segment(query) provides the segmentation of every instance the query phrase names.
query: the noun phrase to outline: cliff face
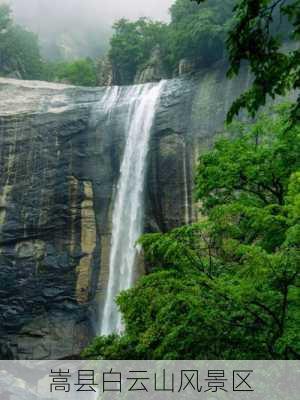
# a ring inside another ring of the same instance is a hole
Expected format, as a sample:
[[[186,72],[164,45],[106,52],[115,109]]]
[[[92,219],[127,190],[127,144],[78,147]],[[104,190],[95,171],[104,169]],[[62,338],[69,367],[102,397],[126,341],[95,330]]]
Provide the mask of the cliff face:
[[[0,79],[0,339],[0,358],[58,358],[75,357],[93,336],[97,317],[97,304],[101,304],[107,281],[110,244],[112,207],[127,133],[124,127],[130,97],[126,88],[118,90],[118,102],[108,114],[104,107],[103,98],[107,93],[105,88],[90,89],[45,83]],[[213,71],[168,82],[156,113],[151,142],[145,191],[145,231],[164,231],[195,219],[195,208],[192,203],[193,168],[200,153],[212,143],[215,132],[222,128],[226,112],[232,101],[249,82],[246,72],[240,76],[239,81],[231,82],[226,81],[224,66]]]

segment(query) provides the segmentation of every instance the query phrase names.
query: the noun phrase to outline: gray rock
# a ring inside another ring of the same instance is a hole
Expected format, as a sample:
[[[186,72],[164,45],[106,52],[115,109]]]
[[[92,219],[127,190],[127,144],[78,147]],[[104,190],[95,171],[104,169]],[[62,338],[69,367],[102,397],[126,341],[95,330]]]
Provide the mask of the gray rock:
[[[106,283],[108,255],[110,248],[111,218],[114,196],[127,133],[125,128],[127,87],[122,87],[118,103],[109,116],[101,112],[101,101],[106,88],[84,88],[41,82],[30,82],[0,78],[0,304],[0,357],[22,359],[75,358],[93,336],[97,302]],[[227,80],[225,66],[187,78],[169,80],[156,113],[148,161],[148,168],[145,192],[145,231],[164,231],[196,219],[196,211],[192,199],[194,167],[200,153],[212,144],[215,133],[222,128],[225,115],[232,101],[249,82],[246,70],[235,83]]]
[[[113,85],[114,82],[113,69],[112,65],[108,57],[104,57],[104,58],[99,59],[97,63],[97,76],[98,84],[101,86],[109,86]]]
[[[193,72],[195,72],[195,64],[189,60],[187,59],[181,59],[179,63],[178,70],[179,77],[180,76]]]
[[[159,46],[156,46],[153,50],[149,60],[143,68],[137,74],[135,78],[135,84],[140,84],[150,82],[154,82],[159,81],[166,78],[167,76],[162,60],[161,51]]]

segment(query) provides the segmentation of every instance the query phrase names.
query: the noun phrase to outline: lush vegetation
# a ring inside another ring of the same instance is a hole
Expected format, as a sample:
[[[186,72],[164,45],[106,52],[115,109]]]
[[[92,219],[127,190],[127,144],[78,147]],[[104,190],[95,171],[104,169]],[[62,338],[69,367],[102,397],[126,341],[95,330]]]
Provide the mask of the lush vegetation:
[[[43,64],[40,53],[38,39],[36,35],[14,24],[12,20],[10,8],[5,4],[0,6],[0,73],[3,75],[15,74],[13,75],[25,79],[37,79],[42,78],[43,70]]]
[[[11,16],[11,11],[8,5],[0,5],[0,75],[5,76],[11,76],[24,79],[37,79],[69,83],[77,85],[90,86],[95,86],[97,83],[97,72],[94,62],[90,59],[77,60],[70,62],[51,62],[42,59],[40,52],[38,36],[15,24]]]
[[[132,83],[136,75],[148,62],[154,49],[160,48],[160,61],[165,71],[166,76],[171,77],[178,68],[179,60],[186,59],[196,67],[208,66],[224,56],[226,34],[229,28],[234,0],[212,0],[200,6],[190,0],[177,0],[170,9],[171,21],[169,25],[142,18],[135,22],[122,19],[114,25],[114,34],[110,43],[109,57],[114,71],[114,79],[116,83],[123,84]]]
[[[172,6],[170,10],[171,16],[171,23],[169,27],[169,48],[171,61],[174,67],[178,64],[181,59],[186,58],[197,67],[209,66],[214,62],[224,57],[225,45],[225,40],[231,21],[234,0],[212,0],[204,3],[200,6],[193,2],[185,0],[177,0]]]
[[[114,24],[114,30],[115,32],[111,40],[111,47],[109,53],[109,57],[113,67],[115,81],[124,84],[129,84],[133,82],[138,70],[142,68],[149,59],[154,48],[159,45],[166,51],[167,32],[167,28],[165,24],[158,22],[154,22],[144,18],[142,18],[137,21],[133,22],[123,19]]]
[[[262,115],[255,124],[237,123],[231,126],[227,135],[218,140],[214,148],[200,158],[196,180],[197,198],[201,204],[202,217],[200,222],[180,228],[165,234],[147,234],[140,240],[153,272],[139,280],[135,287],[119,296],[118,302],[126,327],[124,335],[97,338],[84,353],[85,357],[141,359],[203,359],[207,358],[244,359],[273,359],[298,358],[300,354],[300,293],[299,285],[300,263],[300,131],[299,127],[287,130],[289,106],[282,106],[274,116]]]
[[[252,88],[234,103],[229,114],[229,121],[238,113],[241,108],[246,108],[253,114],[265,101],[267,95],[274,96],[280,94],[284,94],[292,88],[299,88],[299,50],[287,52],[282,50],[283,41],[297,40],[299,36],[300,4],[298,0],[176,0],[170,9],[171,21],[168,25],[142,19],[136,22],[121,20],[114,25],[115,31],[112,39],[109,55],[115,74],[115,81],[120,84],[127,83],[132,83],[136,74],[148,61],[154,48],[161,47],[161,62],[165,69],[166,75],[170,77],[178,70],[178,65],[182,59],[186,59],[195,69],[211,65],[216,61],[223,58],[227,52],[231,65],[229,75],[233,76],[238,73],[242,61],[249,61],[250,67],[256,78]],[[297,114],[297,106],[293,113]]]
[[[87,58],[68,62],[49,62],[45,64],[44,71],[44,79],[51,81],[55,81],[68,83],[76,85],[85,86],[97,86],[97,72],[96,68],[95,63],[92,59]]]
[[[131,84],[148,63],[156,49],[160,50],[158,57],[163,77],[171,77],[178,72],[178,65],[183,58],[194,69],[211,66],[214,62],[228,55],[231,66],[229,73],[231,77],[237,74],[243,61],[248,61],[255,78],[254,85],[234,103],[228,115],[229,121],[245,107],[253,116],[260,106],[265,104],[267,96],[285,95],[291,88],[299,89],[299,69],[300,61],[299,50],[282,51],[282,42],[290,39],[295,40],[299,39],[300,4],[298,0],[176,0],[170,9],[171,22],[167,24],[142,18],[133,22],[123,19],[114,24],[114,33],[111,39],[108,57],[112,67],[114,84]],[[97,71],[91,60],[77,60],[70,62],[49,63],[41,58],[37,36],[13,23],[8,5],[1,5],[0,10],[0,75],[13,75],[28,79],[42,79],[68,82],[81,85],[95,85],[97,81]],[[299,99],[292,112],[294,121],[299,118]],[[85,80],[82,75],[88,76]]]
[[[228,115],[228,120],[232,121],[233,117],[239,113],[240,109],[245,108],[254,116],[257,110],[266,103],[267,96],[274,98],[279,95],[285,95],[292,89],[300,89],[300,52],[297,45],[295,50],[290,46],[289,50],[285,49],[283,45],[285,40],[298,41],[300,33],[300,0],[239,0],[234,9],[234,23],[229,32],[227,42],[230,64],[229,76],[232,77],[238,74],[242,61],[247,61],[255,78],[253,86],[234,103]],[[291,111],[291,123],[299,122],[300,114],[300,96]]]

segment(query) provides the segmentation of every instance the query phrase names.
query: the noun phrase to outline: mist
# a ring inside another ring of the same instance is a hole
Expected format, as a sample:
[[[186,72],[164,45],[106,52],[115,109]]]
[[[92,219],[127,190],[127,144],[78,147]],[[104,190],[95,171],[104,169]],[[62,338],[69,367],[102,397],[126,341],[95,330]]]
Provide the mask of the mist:
[[[59,58],[69,59],[88,56],[95,57],[104,54],[107,49],[112,25],[117,20],[121,18],[134,19],[141,17],[147,17],[158,20],[168,21],[168,10],[174,0],[52,0],[0,0],[0,3],[6,2],[11,5],[16,22],[35,32],[39,35],[42,49],[45,56],[52,59]]]

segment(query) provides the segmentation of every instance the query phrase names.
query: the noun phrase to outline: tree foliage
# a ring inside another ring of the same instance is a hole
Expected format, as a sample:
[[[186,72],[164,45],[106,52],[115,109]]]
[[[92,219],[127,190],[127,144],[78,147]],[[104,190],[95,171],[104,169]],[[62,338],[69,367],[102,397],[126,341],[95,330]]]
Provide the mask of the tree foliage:
[[[11,23],[11,19],[10,15],[11,11],[8,5],[6,4],[1,4],[0,7],[0,34],[3,35],[7,30]]]
[[[37,35],[15,24],[11,16],[11,11],[9,6],[5,4],[0,6],[0,74],[4,76],[13,76],[25,79],[39,79],[51,81],[71,83],[75,85],[90,86],[95,86],[97,83],[97,75],[94,63],[91,59],[83,59],[67,62],[50,62],[42,59],[39,47],[39,41]]]
[[[109,56],[115,73],[114,82],[121,84],[129,84],[133,82],[137,72],[143,68],[148,61],[154,48],[158,46],[161,51],[161,60],[167,75],[171,77],[176,70],[181,59],[186,59],[196,66],[208,66],[224,56],[225,38],[230,22],[234,0],[213,0],[200,7],[190,0],[176,0],[170,9],[171,23],[167,24],[152,21],[148,19],[142,18],[134,22],[122,19],[114,25],[114,34],[111,40]]]
[[[10,8],[6,5],[0,5],[0,74],[7,75],[13,73],[20,76],[24,79],[38,79],[42,78],[43,69],[43,65],[40,53],[38,38],[35,34],[13,23],[10,13],[11,13]]]
[[[254,77],[253,86],[234,102],[228,115],[228,121],[231,122],[241,109],[245,108],[253,117],[261,106],[265,105],[268,97],[274,98],[279,95],[286,95],[292,89],[300,89],[300,53],[298,48],[286,50],[283,45],[287,38],[292,41],[299,41],[300,27],[300,0],[238,0],[234,9],[234,23],[229,32],[227,39],[227,46],[230,64],[229,76],[232,77],[238,74],[243,61],[248,61]],[[300,118],[300,96],[291,111],[292,123],[299,122]],[[201,3],[205,0],[193,0]]]
[[[111,45],[109,55],[113,68],[116,83],[129,84],[133,82],[136,74],[141,67],[149,60],[151,53],[156,46],[159,45],[163,48],[165,48],[166,40],[166,24],[159,22],[154,22],[145,18],[141,18],[133,23],[125,19],[120,20],[114,24],[114,34],[110,42]]]
[[[97,86],[97,78],[96,67],[94,61],[88,58],[67,62],[47,63],[45,66],[45,79],[52,81],[62,82],[82,86]]]
[[[297,126],[287,131],[289,106],[285,105],[278,109],[275,115],[263,115],[253,124],[233,124],[225,135],[218,140],[214,148],[200,158],[196,181],[197,198],[201,203],[202,219],[197,223],[182,227],[165,234],[148,234],[143,236],[140,241],[152,270],[150,274],[140,279],[134,288],[122,293],[117,299],[125,324],[125,331],[123,335],[96,338],[83,354],[87,358],[126,359],[287,359],[299,358],[300,352],[300,292],[299,285],[300,263],[300,161],[298,156],[300,149],[300,130]]]
[[[230,25],[234,0],[212,0],[198,6],[197,4],[189,0],[177,0],[170,9],[171,17],[171,23],[169,27],[170,49],[170,55],[173,65],[178,64],[181,58],[186,58],[197,66],[208,66],[217,60],[221,59],[224,55],[225,45],[225,37]]]
[[[227,42],[231,67],[229,73],[230,77],[237,74],[242,60],[248,60],[251,70],[254,75],[254,82],[252,88],[242,95],[233,105],[229,114],[229,120],[238,113],[241,108],[246,108],[253,116],[259,107],[265,104],[268,95],[274,98],[279,95],[285,95],[292,89],[296,89],[300,87],[300,54],[299,49],[284,51],[282,47],[283,43],[283,36],[274,32],[271,27],[277,11],[284,17],[288,17],[293,27],[291,34],[291,39],[299,39],[300,27],[300,1],[273,0],[265,1],[260,0],[252,1],[244,1],[239,2],[235,8],[236,22],[233,28],[230,32]],[[300,97],[292,112],[293,119],[296,120],[300,118]]]

